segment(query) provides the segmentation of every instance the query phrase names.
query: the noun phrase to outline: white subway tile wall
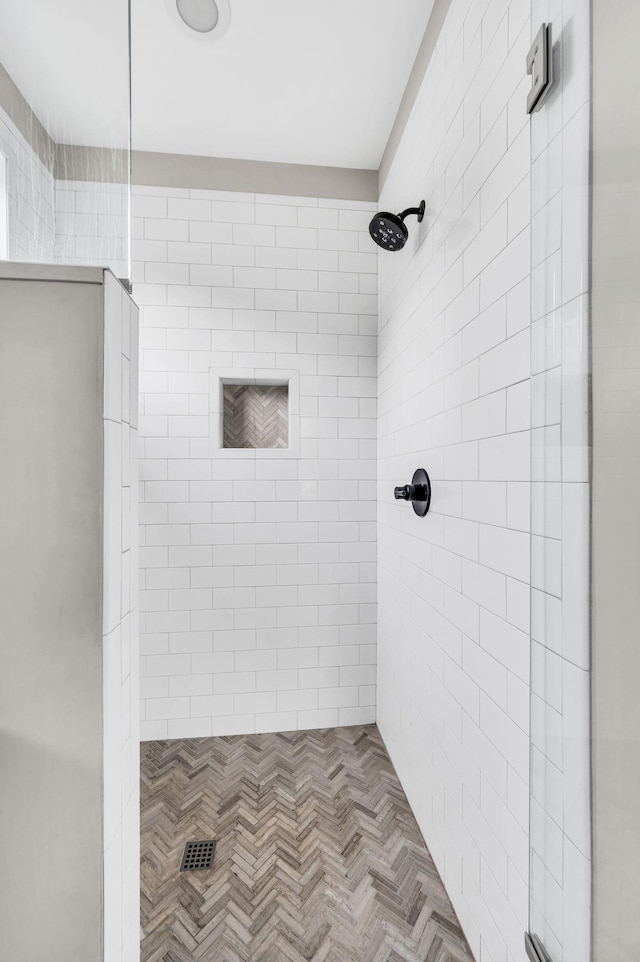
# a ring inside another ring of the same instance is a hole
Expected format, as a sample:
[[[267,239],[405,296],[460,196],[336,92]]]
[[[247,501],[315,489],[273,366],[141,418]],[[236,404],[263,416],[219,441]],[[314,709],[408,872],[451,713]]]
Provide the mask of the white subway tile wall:
[[[409,219],[410,237],[402,253],[379,253],[379,392],[378,511],[379,552],[378,725],[478,962],[525,962],[523,935],[528,926],[529,821],[530,321],[530,130],[525,106],[528,83],[524,67],[531,32],[529,0],[453,0],[383,192],[380,207],[396,211],[426,200],[424,223]],[[392,496],[394,485],[408,482],[417,467],[427,468],[433,483],[432,507],[424,520]]]
[[[0,151],[7,159],[8,245],[8,259],[50,263],[54,261],[55,241],[55,183],[52,172],[44,165],[31,146],[0,106]]]
[[[138,310],[118,281],[109,272],[105,274],[104,455],[103,676],[104,708],[104,955],[112,962],[132,962],[139,957],[139,859],[140,837],[139,814],[139,733],[138,554],[137,418],[138,406]]]
[[[532,219],[532,505],[531,644],[532,648],[531,891],[531,928],[542,937],[554,961],[577,962],[590,957],[591,843],[589,715],[590,697],[589,547],[590,543],[589,324],[590,80],[588,51],[590,47],[590,5],[588,0],[532,0],[532,26],[534,33],[542,22],[550,22],[559,57],[555,92],[542,110],[531,118]]]
[[[150,739],[371,723],[375,717],[376,577],[376,256],[366,229],[374,206],[357,202],[169,188],[133,188],[133,295],[141,307],[140,521],[141,561],[142,738]],[[282,457],[283,451],[213,452],[211,372],[245,370],[258,380],[261,372],[299,372],[300,458]]]

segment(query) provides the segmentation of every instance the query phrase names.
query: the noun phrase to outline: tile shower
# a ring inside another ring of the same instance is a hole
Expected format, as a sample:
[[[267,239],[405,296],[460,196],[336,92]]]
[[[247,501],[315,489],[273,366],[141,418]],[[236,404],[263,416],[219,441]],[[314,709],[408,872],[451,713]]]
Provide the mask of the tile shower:
[[[587,0],[437,0],[440,30],[401,137],[380,165],[379,190],[366,200],[220,189],[164,185],[133,172],[131,242],[133,298],[140,306],[140,675],[142,740],[166,760],[208,738],[246,739],[242,745],[276,745],[270,733],[297,732],[298,745],[313,744],[313,730],[377,725],[477,962],[524,962],[523,932],[535,924],[556,962],[582,962],[589,950],[590,883],[588,569],[573,560],[588,557],[588,197],[589,63],[571,55],[590,42]],[[5,111],[0,116],[0,148],[10,159],[10,257],[111,265],[119,276],[128,276],[127,189],[48,165]],[[549,104],[530,121],[523,108],[530,81],[522,68],[532,37],[543,20],[553,26],[559,80]],[[399,210],[425,199],[426,214],[401,253],[378,255],[366,229],[376,209]],[[417,467],[427,468],[433,483],[433,507],[424,521],[393,500],[393,487],[409,480]]]

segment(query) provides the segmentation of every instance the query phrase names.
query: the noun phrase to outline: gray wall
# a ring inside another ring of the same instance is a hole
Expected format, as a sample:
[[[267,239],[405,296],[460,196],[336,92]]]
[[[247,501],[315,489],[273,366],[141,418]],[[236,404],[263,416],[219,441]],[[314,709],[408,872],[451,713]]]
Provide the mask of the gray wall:
[[[637,42],[640,35],[640,4],[635,0],[593,0],[593,347],[593,782],[594,804],[594,962],[636,962],[640,955],[640,626],[640,227],[640,64],[637,57]]]
[[[98,962],[102,953],[102,654],[101,647],[102,549],[101,526],[103,441],[102,420],[102,285],[77,283],[71,299],[68,284],[0,279],[0,576],[2,599],[0,625],[0,766],[2,785],[0,808],[0,856],[3,880],[0,902],[1,957],[22,962]]]

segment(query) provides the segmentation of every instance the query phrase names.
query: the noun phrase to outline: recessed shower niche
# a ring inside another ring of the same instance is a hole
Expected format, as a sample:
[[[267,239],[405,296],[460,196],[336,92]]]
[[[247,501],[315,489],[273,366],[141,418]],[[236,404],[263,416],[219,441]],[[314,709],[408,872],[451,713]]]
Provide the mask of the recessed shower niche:
[[[299,457],[299,375],[297,371],[211,371],[211,456],[216,457],[248,458],[255,457]]]
[[[281,449],[288,447],[288,385],[272,384],[223,384],[223,447],[236,449],[243,448]]]

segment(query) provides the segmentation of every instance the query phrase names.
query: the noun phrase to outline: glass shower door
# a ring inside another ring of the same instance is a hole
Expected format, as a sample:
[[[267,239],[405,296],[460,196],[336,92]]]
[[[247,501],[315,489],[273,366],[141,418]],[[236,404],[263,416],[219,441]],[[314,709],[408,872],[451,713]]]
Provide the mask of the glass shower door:
[[[60,4],[44,0],[0,0],[0,161],[7,171],[0,204],[7,206],[7,259],[44,263],[87,264],[109,267],[121,278],[130,278],[130,79],[129,0],[111,0],[106,11],[104,6],[73,0]]]
[[[532,238],[531,415],[531,675],[530,856],[530,957],[536,959],[535,944],[554,962],[586,962],[590,957],[591,824],[590,797],[590,384],[589,355],[590,17],[589,0],[532,0],[532,39],[543,22],[552,24],[554,83],[547,98],[531,116]]]

